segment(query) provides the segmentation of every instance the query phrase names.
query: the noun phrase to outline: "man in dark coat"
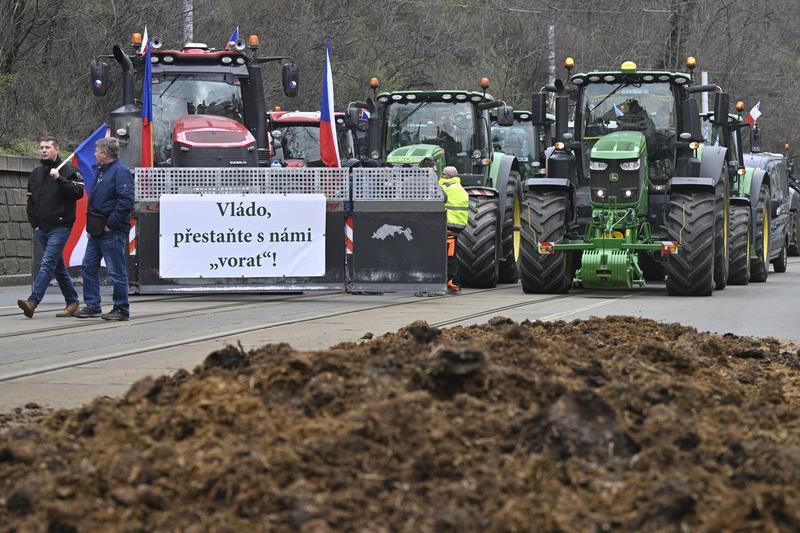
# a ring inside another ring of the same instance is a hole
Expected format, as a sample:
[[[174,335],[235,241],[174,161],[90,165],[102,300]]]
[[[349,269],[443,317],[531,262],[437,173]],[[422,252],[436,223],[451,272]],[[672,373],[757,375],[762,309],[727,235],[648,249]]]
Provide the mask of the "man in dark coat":
[[[106,320],[124,321],[129,320],[128,279],[126,262],[131,213],[134,205],[134,184],[131,172],[118,158],[119,144],[116,138],[110,137],[97,141],[95,151],[96,162],[95,175],[89,195],[87,219],[88,241],[82,265],[84,302],[85,306],[73,316],[80,318],[100,317]],[[103,314],[101,308],[99,268],[103,258],[113,285],[113,307],[111,311]],[[98,232],[94,235],[92,227],[100,219]]]
[[[27,214],[36,239],[42,244],[43,252],[40,267],[34,279],[30,296],[25,300],[18,300],[18,304],[27,318],[32,318],[36,308],[41,301],[50,282],[55,276],[66,302],[66,308],[55,315],[59,317],[73,316],[79,310],[79,301],[78,296],[64,263],[63,252],[75,221],[76,203],[84,194],[84,188],[81,176],[68,163],[57,170],[62,162],[58,155],[59,143],[54,137],[43,137],[40,141],[41,164],[30,173],[27,190]]]

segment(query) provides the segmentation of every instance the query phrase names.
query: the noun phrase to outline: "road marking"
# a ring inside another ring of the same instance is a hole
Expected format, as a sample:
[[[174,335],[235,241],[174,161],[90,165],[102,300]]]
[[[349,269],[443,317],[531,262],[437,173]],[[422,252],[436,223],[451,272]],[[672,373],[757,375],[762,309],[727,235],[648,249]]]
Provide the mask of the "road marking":
[[[583,307],[546,316],[541,318],[542,321],[554,320],[584,311],[607,305],[614,302],[634,296],[634,294],[629,294],[627,295],[598,302]]]

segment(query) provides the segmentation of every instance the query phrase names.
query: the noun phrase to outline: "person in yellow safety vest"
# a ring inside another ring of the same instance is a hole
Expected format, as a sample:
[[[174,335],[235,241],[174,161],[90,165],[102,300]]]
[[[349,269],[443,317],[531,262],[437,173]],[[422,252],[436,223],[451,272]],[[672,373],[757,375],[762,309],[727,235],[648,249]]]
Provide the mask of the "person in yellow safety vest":
[[[469,205],[469,198],[468,194],[461,184],[457,169],[452,166],[446,166],[443,170],[439,183],[445,193],[445,205],[447,213],[447,292],[453,294],[459,294],[461,290],[458,280],[458,263],[455,255],[458,235],[468,225]]]

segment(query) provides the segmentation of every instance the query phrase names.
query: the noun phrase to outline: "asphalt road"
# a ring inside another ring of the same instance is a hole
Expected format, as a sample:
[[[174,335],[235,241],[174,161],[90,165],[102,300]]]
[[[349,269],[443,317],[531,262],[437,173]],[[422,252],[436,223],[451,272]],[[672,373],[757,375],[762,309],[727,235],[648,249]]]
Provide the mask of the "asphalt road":
[[[378,336],[419,319],[441,327],[482,323],[497,315],[517,320],[566,320],[611,315],[630,315],[691,325],[701,330],[756,336],[771,336],[800,343],[800,329],[797,325],[800,312],[800,258],[790,258],[788,271],[782,275],[771,272],[767,283],[730,287],[707,298],[669,298],[662,283],[635,290],[583,290],[564,295],[525,295],[518,285],[506,285],[490,290],[466,290],[458,297],[417,297],[408,294],[354,295],[330,292],[295,295],[132,296],[132,321],[114,324],[97,319],[54,318],[55,311],[63,307],[57,287],[51,287],[33,319],[24,318],[15,301],[28,295],[28,287],[0,287],[0,412],[34,401],[49,406],[74,406],[100,395],[122,395],[133,382],[147,375],[158,375],[197,365],[210,352],[226,344],[240,343],[246,349],[283,341],[303,350],[324,349],[339,342],[359,340],[367,331]]]

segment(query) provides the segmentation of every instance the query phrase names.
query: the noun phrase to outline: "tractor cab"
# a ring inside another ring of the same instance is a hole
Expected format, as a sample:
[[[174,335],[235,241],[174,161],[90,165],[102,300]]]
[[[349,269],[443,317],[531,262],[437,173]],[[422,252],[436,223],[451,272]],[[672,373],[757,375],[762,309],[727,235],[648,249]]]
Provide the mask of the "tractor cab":
[[[288,167],[323,167],[320,152],[320,112],[286,111],[275,110],[267,114],[270,133],[270,157],[273,161],[277,155],[276,141],[282,149],[282,159]],[[341,161],[346,161],[354,156],[353,138],[351,133],[344,125],[344,113],[336,112],[335,116],[338,148]]]
[[[513,124],[509,126],[502,126],[498,124],[496,111],[491,112],[491,123],[492,145],[494,151],[511,155],[517,158],[522,179],[528,179],[543,168],[544,158],[544,152],[549,143],[549,136],[546,132],[549,126],[539,127],[534,125],[530,111],[515,111]],[[548,118],[551,125],[554,121],[554,117],[550,114]]]
[[[647,192],[648,184],[664,186],[675,173],[678,133],[682,131],[679,88],[691,82],[688,74],[675,72],[637,72],[635,64],[627,61],[618,72],[593,72],[573,75],[570,81],[579,88],[575,116],[575,135],[579,144],[578,181],[591,186],[591,203],[635,204],[639,201],[642,191]]]
[[[259,39],[253,34],[247,41],[240,40],[220,51],[201,43],[188,43],[179,49],[162,50],[160,39],[151,39],[153,157],[155,166],[201,167],[256,166],[270,163],[264,99],[260,63],[292,59],[287,57],[255,57]],[[133,100],[135,70],[144,69],[144,57],[138,54],[127,54],[118,46],[114,46],[113,56],[123,69],[123,106],[111,113],[112,130],[119,136],[126,161],[133,165],[138,164],[140,152],[141,111]],[[108,85],[108,67],[99,57],[91,67],[92,90],[96,96],[104,96]],[[287,96],[296,96],[298,73],[294,63],[286,62],[282,72],[284,92]],[[135,51],[141,45],[142,36],[134,33],[130,44]]]
[[[421,159],[432,156],[432,147],[442,149],[444,156],[445,164],[456,167],[464,185],[482,185],[489,172],[493,150],[490,141],[490,124],[489,109],[494,102],[491,95],[482,92],[437,90],[433,91],[403,91],[379,94],[377,99],[382,105],[382,134],[381,145],[384,158],[388,161],[400,157]]]

